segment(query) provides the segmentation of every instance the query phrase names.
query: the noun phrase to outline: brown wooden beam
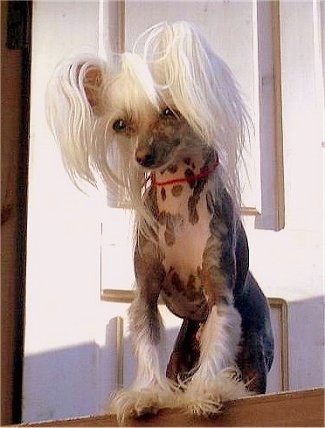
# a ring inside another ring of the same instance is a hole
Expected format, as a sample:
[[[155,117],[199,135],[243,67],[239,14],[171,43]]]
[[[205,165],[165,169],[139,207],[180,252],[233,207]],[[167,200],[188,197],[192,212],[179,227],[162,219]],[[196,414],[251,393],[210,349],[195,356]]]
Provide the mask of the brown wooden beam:
[[[184,427],[189,426],[194,427],[225,427],[230,426],[273,427],[277,426],[298,427],[305,427],[324,426],[324,388],[318,388],[309,390],[262,395],[237,400],[226,403],[223,413],[213,418],[208,418],[196,417],[184,413],[184,411],[175,409],[165,409],[160,411],[158,415],[139,419],[128,420],[124,426],[145,427],[158,427],[162,426],[177,427],[179,426]],[[104,426],[109,427],[118,425],[115,415],[104,415],[106,416],[91,417],[22,425],[25,426],[67,426],[91,427]]]
[[[22,392],[23,342],[24,338],[25,271],[27,208],[28,140],[29,127],[30,63],[30,42],[31,2],[25,1],[1,1],[1,8],[1,425],[21,422]]]

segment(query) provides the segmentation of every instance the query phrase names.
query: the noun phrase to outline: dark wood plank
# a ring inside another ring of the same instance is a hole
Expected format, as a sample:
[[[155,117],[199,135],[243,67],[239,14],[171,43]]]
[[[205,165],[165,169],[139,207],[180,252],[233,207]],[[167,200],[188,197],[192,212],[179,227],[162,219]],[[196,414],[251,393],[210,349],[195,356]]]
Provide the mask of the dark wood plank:
[[[24,303],[26,230],[27,170],[28,159],[29,93],[29,50],[30,18],[31,2],[1,1],[1,181],[1,424],[17,423],[21,422],[21,414],[23,347]]]
[[[305,427],[324,426],[324,388],[318,388],[309,390],[271,394],[260,396],[250,397],[226,403],[225,408],[223,413],[213,418],[201,418],[186,414],[181,410],[178,411],[169,409],[161,410],[158,415],[145,418],[128,420],[124,426],[144,427],[175,426],[206,427],[237,426],[256,426],[261,427],[272,426]],[[69,420],[51,421],[42,423],[28,424],[22,426],[68,426],[91,427],[104,426],[109,427],[118,425],[117,421],[114,415],[106,415],[102,416],[81,418]]]

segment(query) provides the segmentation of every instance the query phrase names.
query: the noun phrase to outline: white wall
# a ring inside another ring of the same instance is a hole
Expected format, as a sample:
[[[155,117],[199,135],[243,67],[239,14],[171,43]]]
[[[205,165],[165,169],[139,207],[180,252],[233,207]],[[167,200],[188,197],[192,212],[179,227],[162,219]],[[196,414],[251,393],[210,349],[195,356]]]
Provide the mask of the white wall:
[[[324,139],[324,91],[321,58],[319,47],[320,37],[324,37],[324,21],[321,34],[317,19],[317,3],[309,2],[281,2],[281,43],[283,116],[285,203],[285,229],[279,232],[269,232],[248,227],[251,255],[251,267],[268,296],[281,296],[289,302],[289,322],[290,388],[295,389],[305,388],[324,384],[324,289],[323,266],[324,262],[323,243],[323,208],[324,184],[323,169],[324,163],[322,143]]]
[[[43,98],[46,84],[55,65],[60,59],[87,44],[88,51],[96,52],[107,29],[100,29],[98,24],[101,11],[97,2],[44,2],[34,3],[29,197],[24,392],[23,421],[59,418],[99,413],[116,384],[116,316],[125,316],[127,305],[100,301],[101,268],[100,263],[100,220],[114,218],[116,211],[104,207],[104,196],[93,191],[86,196],[74,188],[63,170],[59,154],[45,123]],[[285,228],[279,232],[254,229],[254,218],[245,218],[251,250],[251,267],[267,296],[286,298],[289,304],[290,389],[307,388],[324,384],[324,345],[322,229],[323,224],[322,189],[323,183],[321,142],[324,138],[322,123],[324,113],[320,53],[316,46],[320,39],[316,24],[317,2],[281,2],[281,30],[285,200]],[[112,34],[116,33],[114,7],[108,20]],[[132,370],[125,366],[125,378],[129,379]],[[129,348],[126,340],[126,360]]]
[[[37,420],[86,414],[98,410],[98,395],[96,382],[99,348],[96,342],[96,321],[99,298],[99,283],[100,273],[99,258],[100,224],[98,219],[101,203],[100,197],[93,193],[89,198],[74,188],[63,169],[59,152],[46,125],[44,99],[46,85],[55,66],[61,59],[85,46],[88,51],[96,52],[98,44],[98,4],[80,3],[35,2],[33,6],[33,32],[31,107],[28,226],[26,312],[23,420]]]

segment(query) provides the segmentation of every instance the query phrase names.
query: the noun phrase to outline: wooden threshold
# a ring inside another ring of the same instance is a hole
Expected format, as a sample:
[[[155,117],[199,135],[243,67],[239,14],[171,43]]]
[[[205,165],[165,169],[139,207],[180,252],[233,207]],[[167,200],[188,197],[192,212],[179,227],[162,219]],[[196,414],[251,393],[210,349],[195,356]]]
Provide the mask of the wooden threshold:
[[[185,414],[183,410],[169,409],[161,410],[157,415],[138,419],[127,420],[124,426],[145,427],[158,427],[163,426],[176,427],[181,426],[200,427],[243,426],[267,427],[277,426],[298,427],[302,426],[307,427],[324,427],[324,388],[317,388],[308,390],[262,395],[232,401],[225,403],[224,413],[212,418],[208,418],[196,417],[192,415]],[[109,427],[118,425],[115,415],[109,414],[101,416],[95,416],[66,420],[47,421],[42,423],[24,424],[19,426],[67,426],[91,427],[104,426]]]

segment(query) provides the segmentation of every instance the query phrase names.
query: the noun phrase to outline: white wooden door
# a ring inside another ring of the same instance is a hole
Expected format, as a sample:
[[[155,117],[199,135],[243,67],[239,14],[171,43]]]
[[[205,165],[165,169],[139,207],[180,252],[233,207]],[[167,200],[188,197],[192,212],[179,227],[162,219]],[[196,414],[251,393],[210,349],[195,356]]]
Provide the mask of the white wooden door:
[[[47,83],[55,67],[61,60],[82,50],[97,54],[104,35],[100,1],[78,2],[35,1],[33,6],[31,116],[29,182],[26,321],[23,399],[23,420],[28,421],[59,418],[98,413],[110,390],[116,386],[109,361],[105,370],[101,370],[102,357],[113,359],[106,347],[106,337],[110,332],[110,317],[114,318],[114,309],[100,303],[100,229],[102,203],[101,194],[89,189],[87,195],[80,192],[72,185],[63,168],[59,152],[46,124],[44,100]]]
[[[282,297],[293,303],[289,308],[289,375],[290,387],[303,388],[323,384],[321,359],[323,330],[322,313],[320,216],[321,186],[320,141],[323,137],[320,114],[305,124],[299,111],[297,124],[295,104],[302,97],[318,112],[324,108],[319,97],[323,68],[321,61],[322,10],[317,2],[287,3],[281,6],[279,22],[275,20],[270,2],[202,2],[149,2],[92,0],[88,2],[62,2],[34,1],[33,32],[28,230],[26,316],[23,421],[54,419],[100,413],[104,410],[110,393],[123,381],[125,385],[131,382],[134,368],[127,331],[126,312],[129,304],[104,300],[103,296],[130,290],[133,282],[132,257],[130,243],[130,212],[107,206],[105,193],[88,188],[86,194],[81,193],[70,182],[63,168],[59,152],[45,122],[44,97],[47,82],[56,64],[66,57],[81,51],[98,53],[112,63],[116,61],[115,53],[124,45],[128,49],[137,35],[148,26],[162,20],[186,19],[196,22],[216,49],[230,65],[239,81],[256,125],[256,131],[248,161],[251,186],[246,182],[244,214],[251,246],[251,263],[263,288],[269,297]],[[305,178],[309,187],[297,187],[296,182],[303,152],[308,153],[313,172]],[[279,50],[275,56],[271,48],[281,43],[283,101],[276,97],[274,91],[275,70],[279,71]],[[171,346],[178,322],[162,307],[167,327],[167,348]],[[284,111],[284,147],[274,118],[278,113],[279,102]],[[270,390],[281,389],[280,366],[275,366],[270,383]],[[313,145],[299,137],[308,133],[309,125],[313,125]],[[272,35],[272,22],[280,24],[282,37]],[[306,215],[304,200],[311,196],[308,188],[314,189]],[[293,137],[300,142],[298,158]],[[274,324],[279,332],[278,319],[274,313]],[[303,36],[295,39],[294,34],[301,34],[301,28],[305,29]],[[300,135],[292,132],[299,124]],[[299,314],[309,321],[305,326]],[[283,187],[283,175],[289,184]],[[295,254],[298,258],[299,266],[295,265]],[[303,61],[298,49],[304,52]],[[298,201],[292,196],[299,193]]]

